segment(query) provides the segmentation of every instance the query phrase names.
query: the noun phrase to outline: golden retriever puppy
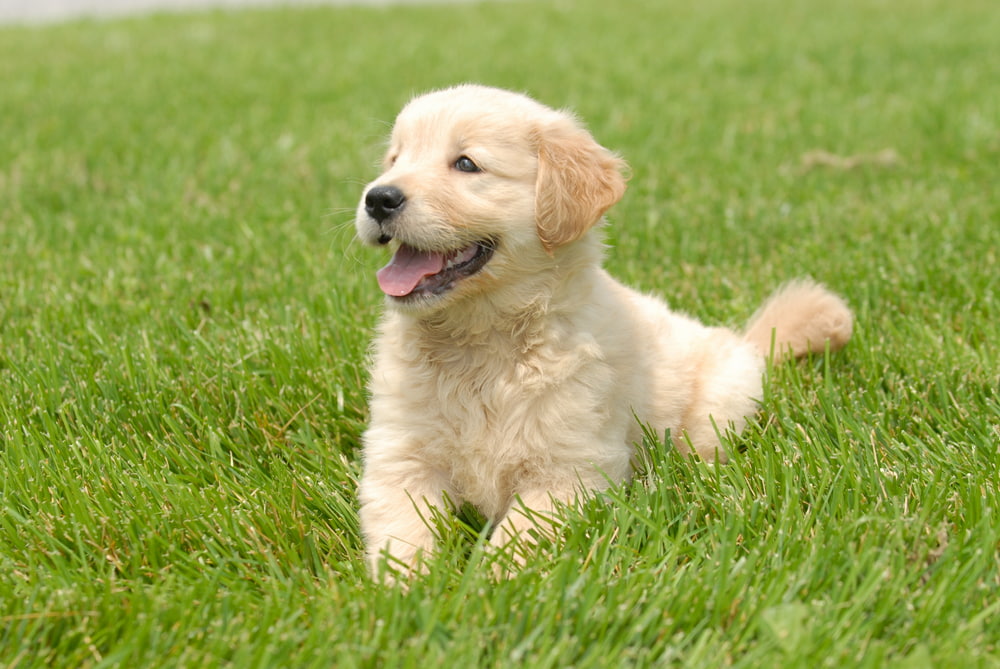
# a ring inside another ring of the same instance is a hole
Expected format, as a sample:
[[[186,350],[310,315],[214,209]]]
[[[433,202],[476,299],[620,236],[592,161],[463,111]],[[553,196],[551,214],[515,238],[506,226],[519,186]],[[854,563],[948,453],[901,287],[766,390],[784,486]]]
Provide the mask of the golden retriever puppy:
[[[640,420],[662,434],[668,429],[677,447],[706,459],[725,460],[719,432],[739,432],[758,406],[766,355],[793,356],[843,347],[852,333],[852,314],[840,299],[812,281],[788,284],[762,307],[743,333],[704,325],[668,309],[662,300],[630,290],[602,269],[601,217],[625,192],[624,161],[603,147],[571,116],[516,93],[465,84],[415,98],[400,112],[393,128],[382,175],[366,187],[357,212],[356,231],[363,243],[392,247],[395,255],[376,275],[387,302],[375,344],[370,386],[371,424],[363,436],[364,471],[360,487],[361,527],[373,571],[383,555],[408,570],[434,545],[430,508],[470,502],[495,524],[491,542],[501,547],[553,510],[553,501],[571,501],[581,490],[598,490],[629,478],[634,445],[641,440]]]

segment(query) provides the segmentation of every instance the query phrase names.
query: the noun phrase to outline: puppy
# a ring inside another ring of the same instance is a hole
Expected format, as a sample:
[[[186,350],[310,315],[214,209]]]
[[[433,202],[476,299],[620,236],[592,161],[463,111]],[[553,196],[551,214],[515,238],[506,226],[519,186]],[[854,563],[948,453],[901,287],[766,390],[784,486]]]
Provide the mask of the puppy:
[[[370,565],[376,572],[383,555],[408,571],[432,548],[431,509],[470,502],[494,524],[490,542],[502,547],[551,514],[555,502],[571,501],[580,491],[601,489],[629,478],[634,445],[641,440],[641,421],[662,434],[668,430],[677,448],[709,460],[725,460],[719,433],[740,431],[759,405],[766,356],[798,356],[843,347],[852,333],[852,315],[841,299],[808,280],[789,284],[769,299],[742,333],[704,325],[670,310],[661,300],[626,288],[602,269],[602,238],[595,226],[625,191],[624,162],[602,146],[571,116],[516,93],[467,84],[415,98],[399,113],[379,177],[366,187],[357,212],[356,233],[366,244],[392,247],[395,255],[376,275],[387,302],[374,347],[370,389],[371,423],[363,437],[364,471],[360,487],[360,519]]]

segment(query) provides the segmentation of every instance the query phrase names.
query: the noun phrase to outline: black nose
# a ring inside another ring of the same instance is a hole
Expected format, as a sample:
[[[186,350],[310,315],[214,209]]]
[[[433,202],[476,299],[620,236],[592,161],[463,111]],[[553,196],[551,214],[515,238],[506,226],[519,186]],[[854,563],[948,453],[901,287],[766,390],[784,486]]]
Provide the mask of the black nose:
[[[377,186],[370,189],[365,196],[365,210],[374,220],[380,224],[397,212],[402,209],[406,201],[404,193],[398,188],[394,186]]]

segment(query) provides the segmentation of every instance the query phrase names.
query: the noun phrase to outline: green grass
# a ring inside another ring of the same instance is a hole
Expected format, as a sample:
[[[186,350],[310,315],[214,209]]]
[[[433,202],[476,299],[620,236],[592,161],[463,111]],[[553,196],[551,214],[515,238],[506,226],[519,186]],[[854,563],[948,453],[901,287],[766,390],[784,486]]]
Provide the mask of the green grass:
[[[1000,263],[1000,11],[991,0],[614,2],[555,1],[441,7],[288,9],[0,28],[0,616],[0,667],[320,667],[383,666],[1000,667]],[[366,348],[381,303],[371,274],[385,258],[353,242],[352,211],[396,110],[415,92],[465,79],[525,90],[553,105],[575,107],[601,141],[628,157],[634,173],[627,196],[611,213],[609,266],[615,274],[708,321],[738,325],[770,289],[787,278],[809,273],[845,295],[858,314],[855,339],[843,354],[773,369],[760,420],[746,432],[733,463],[713,469],[651,445],[636,481],[570,510],[557,543],[505,583],[489,579],[475,522],[440,518],[446,549],[409,591],[381,588],[364,574],[355,500],[365,408]],[[887,149],[897,158],[844,168],[809,159],[813,151],[865,157]]]

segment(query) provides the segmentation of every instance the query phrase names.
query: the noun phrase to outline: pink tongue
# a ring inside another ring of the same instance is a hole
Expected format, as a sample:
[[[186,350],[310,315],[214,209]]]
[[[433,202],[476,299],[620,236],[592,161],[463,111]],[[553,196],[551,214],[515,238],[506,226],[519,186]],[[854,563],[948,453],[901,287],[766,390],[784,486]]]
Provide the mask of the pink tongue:
[[[401,245],[389,263],[377,272],[378,283],[385,294],[400,297],[410,294],[416,287],[423,277],[438,273],[443,269],[445,260],[442,253],[420,251],[406,245]]]

